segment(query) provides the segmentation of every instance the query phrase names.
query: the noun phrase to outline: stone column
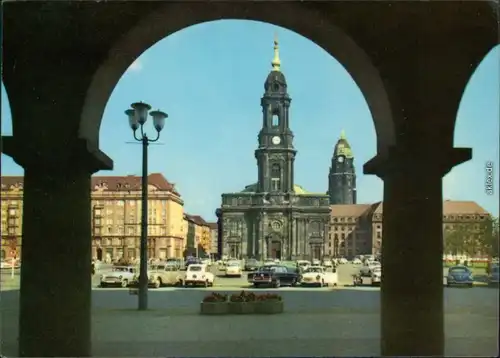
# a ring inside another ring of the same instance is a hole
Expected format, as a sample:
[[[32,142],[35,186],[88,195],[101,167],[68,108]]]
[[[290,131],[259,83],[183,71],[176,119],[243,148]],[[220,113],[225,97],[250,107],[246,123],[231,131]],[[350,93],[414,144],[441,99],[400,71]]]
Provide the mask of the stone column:
[[[64,149],[52,150],[43,147],[35,148],[20,142],[15,142],[13,137],[5,137],[4,144],[5,153],[13,157],[15,161],[25,169],[24,181],[22,258],[23,268],[21,272],[19,327],[19,356],[55,357],[91,356],[91,217],[90,206],[91,174],[101,169],[112,169],[112,161],[100,151],[91,153],[87,150],[86,145],[77,139],[70,140]]]
[[[241,257],[246,259],[248,256],[248,237],[249,239],[248,231],[248,227],[246,221],[247,220],[242,219],[241,222],[241,251],[240,253]]]
[[[442,208],[442,178],[453,166],[470,158],[470,150],[455,149],[447,153],[426,151],[423,144],[420,150],[401,148],[392,148],[386,157],[376,157],[365,165],[365,174],[376,173],[384,180],[383,224],[384,236],[382,243],[382,254],[383,280],[381,290],[381,352],[383,356],[444,356],[444,317],[442,256],[443,250]]]
[[[290,255],[296,256],[297,254],[297,220],[296,216],[292,216],[291,225],[291,240],[290,251],[291,249]]]

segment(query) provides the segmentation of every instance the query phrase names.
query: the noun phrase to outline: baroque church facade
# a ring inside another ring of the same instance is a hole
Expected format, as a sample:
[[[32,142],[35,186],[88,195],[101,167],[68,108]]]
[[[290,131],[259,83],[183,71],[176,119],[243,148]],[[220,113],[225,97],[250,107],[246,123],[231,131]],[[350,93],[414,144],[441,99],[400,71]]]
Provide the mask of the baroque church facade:
[[[272,68],[265,82],[265,92],[261,100],[263,115],[262,127],[258,136],[258,147],[255,151],[258,175],[257,183],[249,185],[241,192],[222,194],[222,206],[216,211],[219,221],[220,238],[218,250],[220,255],[237,258],[255,258],[260,259],[275,258],[283,260],[290,260],[320,258],[324,255],[324,248],[329,229],[330,219],[330,200],[328,195],[308,193],[300,186],[294,183],[294,164],[297,152],[293,143],[294,135],[290,128],[289,114],[291,101],[287,89],[287,83],[280,66],[278,42],[275,41]]]

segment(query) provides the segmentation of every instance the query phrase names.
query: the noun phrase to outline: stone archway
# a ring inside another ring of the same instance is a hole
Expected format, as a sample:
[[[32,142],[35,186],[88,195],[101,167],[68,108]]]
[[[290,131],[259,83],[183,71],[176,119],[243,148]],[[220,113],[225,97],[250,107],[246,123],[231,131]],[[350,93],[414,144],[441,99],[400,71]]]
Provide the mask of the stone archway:
[[[97,260],[102,261],[103,257],[103,251],[101,247],[98,247],[96,251]]]
[[[105,107],[114,88],[123,74],[133,62],[138,57],[157,42],[178,31],[197,24],[224,19],[256,20],[284,27],[309,39],[327,51],[346,68],[363,93],[370,109],[374,123],[377,136],[377,150],[382,153],[391,145],[395,145],[395,129],[392,119],[392,113],[388,95],[381,77],[368,55],[340,26],[336,26],[319,11],[299,3],[282,3],[283,11],[264,11],[262,4],[256,6],[250,3],[227,6],[223,3],[211,2],[193,11],[183,11],[183,5],[178,3],[166,3],[152,12],[143,16],[140,22],[128,28],[109,50],[108,56],[99,65],[93,76],[86,94],[79,125],[79,137],[85,139],[92,147],[99,148],[99,129]],[[319,31],[317,24],[321,24]]]

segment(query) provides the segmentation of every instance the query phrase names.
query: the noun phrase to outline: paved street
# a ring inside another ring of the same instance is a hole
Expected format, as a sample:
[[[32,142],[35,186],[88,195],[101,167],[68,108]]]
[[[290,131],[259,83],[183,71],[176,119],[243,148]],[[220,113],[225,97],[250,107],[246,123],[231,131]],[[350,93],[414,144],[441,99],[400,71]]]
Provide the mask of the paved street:
[[[372,356],[379,355],[380,321],[380,291],[376,287],[304,288],[259,289],[260,292],[277,291],[284,297],[286,313],[274,316],[236,316],[208,317],[198,315],[199,303],[208,291],[216,290],[228,292],[236,292],[246,285],[245,280],[219,278],[217,288],[163,288],[149,292],[149,312],[136,312],[137,296],[129,295],[128,289],[93,289],[93,355],[98,356],[232,356],[236,357],[247,356]],[[464,355],[493,356],[497,354],[498,314],[499,290],[483,287],[477,287],[473,289],[444,288],[446,315],[446,354],[452,356]],[[19,290],[2,291],[2,353],[8,356],[16,356],[16,343]],[[350,283],[350,274],[356,270],[351,266],[347,265],[340,268],[341,277]]]

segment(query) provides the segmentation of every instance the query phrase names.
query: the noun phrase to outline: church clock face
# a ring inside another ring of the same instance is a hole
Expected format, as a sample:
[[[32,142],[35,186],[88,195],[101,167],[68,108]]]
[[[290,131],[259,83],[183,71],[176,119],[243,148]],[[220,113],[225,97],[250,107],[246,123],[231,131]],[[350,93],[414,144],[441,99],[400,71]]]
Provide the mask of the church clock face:
[[[339,156],[337,160],[339,163],[343,163],[344,161],[344,157],[343,156]]]
[[[281,143],[281,138],[278,136],[274,136],[272,139],[272,143],[275,145],[277,145]]]

